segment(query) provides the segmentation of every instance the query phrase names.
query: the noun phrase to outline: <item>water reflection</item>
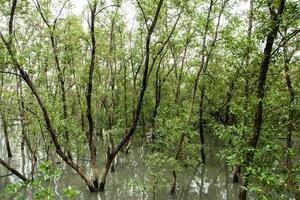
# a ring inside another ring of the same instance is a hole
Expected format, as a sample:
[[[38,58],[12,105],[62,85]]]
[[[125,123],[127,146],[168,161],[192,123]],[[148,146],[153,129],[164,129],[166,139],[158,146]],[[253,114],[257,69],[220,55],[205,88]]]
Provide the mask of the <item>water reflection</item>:
[[[145,163],[146,152],[144,148],[140,147],[135,147],[129,155],[122,153],[117,157],[116,164],[116,168],[115,172],[109,174],[105,193],[90,193],[87,189],[81,178],[74,173],[66,164],[60,162],[56,155],[52,153],[49,156],[55,166],[62,169],[62,175],[54,180],[51,184],[51,188],[58,200],[65,200],[63,192],[64,187],[71,186],[81,192],[76,199],[107,200],[117,199],[132,200],[156,199],[177,200],[219,200],[217,199],[231,200],[238,199],[238,186],[232,183],[230,169],[225,162],[217,159],[216,158],[216,152],[211,149],[208,152],[207,158],[214,158],[209,160],[205,166],[199,166],[195,169],[178,173],[178,182],[176,194],[172,195],[169,194],[171,183],[171,173],[166,172],[165,176],[170,184],[163,187],[160,191],[155,194],[142,188],[143,184],[149,183],[150,170]],[[21,152],[19,145],[13,145],[12,148],[14,150],[13,159],[9,160],[11,164],[28,176],[30,175],[31,170],[31,161],[28,157],[29,151]],[[14,182],[19,180],[14,175],[0,177],[0,193],[3,191],[6,184]],[[74,156],[78,163],[86,169],[90,168],[87,159]],[[23,191],[27,199],[33,199],[34,195],[33,189],[29,187]],[[0,166],[0,176],[10,174],[6,169]],[[41,150],[39,153],[39,159],[47,157]],[[135,180],[139,185],[128,184],[129,180]],[[104,154],[99,161],[103,168],[104,160]],[[0,151],[2,157],[5,156],[3,148]],[[105,151],[99,149],[99,154]],[[1,140],[1,147],[3,145]]]

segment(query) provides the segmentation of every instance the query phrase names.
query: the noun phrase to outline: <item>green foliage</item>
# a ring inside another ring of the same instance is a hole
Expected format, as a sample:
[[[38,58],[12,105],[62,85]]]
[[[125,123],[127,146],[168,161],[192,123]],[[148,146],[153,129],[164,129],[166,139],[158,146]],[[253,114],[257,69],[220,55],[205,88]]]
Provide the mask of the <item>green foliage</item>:
[[[40,173],[42,178],[46,181],[50,181],[48,180],[53,179],[59,177],[61,174],[61,170],[58,168],[51,168],[51,162],[49,160],[45,160],[40,163],[39,170]]]
[[[24,185],[24,184],[18,182],[16,183],[7,184],[5,187],[5,191],[11,194],[14,194],[18,192]]]
[[[134,192],[137,192],[135,193],[140,194],[146,191],[147,191],[146,188],[146,186],[138,180],[137,180],[133,178],[129,179],[128,179],[126,183],[127,187],[132,188]]]
[[[54,193],[52,192],[50,188],[43,188],[39,189],[36,193],[35,191],[35,197],[33,197],[37,200],[43,200],[43,199],[47,200],[51,200],[55,199],[54,197]]]
[[[135,179],[128,179],[128,186],[139,192],[158,192],[169,185],[173,170],[181,177],[185,171],[198,167],[200,150],[199,123],[204,126],[205,150],[209,152],[208,146],[217,136],[218,143],[222,144],[222,151],[218,153],[218,158],[226,161],[232,166],[241,166],[243,174],[247,174],[249,181],[248,191],[261,199],[285,199],[297,192],[300,181],[300,166],[297,151],[299,145],[300,115],[299,95],[300,91],[299,44],[299,11],[300,5],[298,0],[287,0],[278,35],[272,49],[269,70],[266,80],[265,97],[263,101],[263,122],[257,146],[253,148],[249,145],[254,133],[254,122],[255,108],[258,102],[256,88],[263,58],[263,48],[267,35],[274,26],[270,11],[278,9],[279,1],[253,0],[253,19],[250,25],[249,1],[165,0],[150,42],[150,63],[146,89],[137,125],[137,130],[132,141],[138,143],[142,141],[147,148],[146,164],[152,172],[144,183],[140,183]],[[84,9],[82,16],[72,12],[68,1],[60,16],[58,13],[64,2],[60,0],[39,0],[44,17],[38,13],[37,5],[27,0],[18,1],[13,27],[12,48],[13,56],[6,47],[5,42],[10,40],[8,26],[11,9],[11,1],[0,0],[1,21],[1,35],[5,39],[0,41],[0,110],[1,118],[5,118],[10,129],[9,136],[10,141],[21,141],[25,133],[33,152],[54,151],[53,138],[49,134],[49,127],[45,126],[45,109],[48,114],[59,143],[63,152],[71,152],[80,159],[89,155],[87,144],[88,121],[86,100],[91,52],[90,12],[88,4]],[[101,12],[97,13],[95,27],[96,46],[92,96],[92,114],[97,152],[103,147],[117,145],[128,131],[135,113],[142,81],[145,58],[145,43],[149,26],[153,20],[158,0],[139,0],[140,6],[137,1],[113,0],[119,6],[110,6],[107,1],[93,1]],[[38,160],[33,180],[28,186],[17,183],[7,184],[6,193],[20,199],[25,198],[20,194],[25,187],[32,187],[35,192],[35,199],[56,199],[50,184],[61,176],[61,170],[48,160]],[[15,61],[27,72],[44,105],[42,109],[28,86],[20,79]],[[134,25],[130,26],[123,6],[135,8]],[[72,198],[79,194],[77,190],[68,186],[62,190],[67,198]],[[289,74],[294,93],[293,100],[286,78]],[[291,129],[292,147],[287,147],[287,139]],[[289,156],[293,160],[292,166],[288,168],[286,160]],[[181,13],[179,20],[172,34],[170,34],[179,13]],[[245,163],[248,155],[254,155],[251,163]],[[203,108],[199,106],[204,87]],[[216,27],[220,13],[220,26]],[[209,14],[210,2],[214,3]],[[65,91],[65,102],[63,102],[63,91]],[[204,119],[200,120],[200,111]],[[291,184],[291,177],[295,183]],[[238,7],[243,5],[247,8]]]
[[[78,195],[79,193],[79,191],[75,189],[70,186],[69,186],[65,188],[64,187],[63,191],[66,196],[70,198],[72,198]]]

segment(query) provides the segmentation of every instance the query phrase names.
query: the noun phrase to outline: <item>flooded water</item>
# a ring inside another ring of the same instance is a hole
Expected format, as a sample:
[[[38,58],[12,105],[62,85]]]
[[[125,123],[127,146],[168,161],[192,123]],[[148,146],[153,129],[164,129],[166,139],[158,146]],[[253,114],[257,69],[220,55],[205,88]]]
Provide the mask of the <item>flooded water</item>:
[[[93,193],[89,192],[86,186],[78,175],[77,175],[67,166],[63,163],[57,162],[60,160],[54,155],[51,156],[52,163],[57,163],[55,167],[62,169],[62,174],[52,182],[50,184],[50,188],[55,194],[55,199],[62,200],[67,199],[62,190],[68,186],[70,186],[80,192],[74,199],[87,200],[112,200],[116,199],[125,200],[142,200],[146,199],[171,200],[202,200],[216,200],[221,199],[231,200],[238,199],[238,185],[232,183],[231,168],[228,167],[224,161],[220,160],[216,157],[217,149],[218,144],[212,144],[208,146],[207,155],[207,164],[190,170],[184,170],[177,174],[177,189],[176,194],[170,195],[171,182],[172,178],[171,171],[165,170],[158,171],[152,170],[147,166],[145,160],[147,153],[144,147],[136,146],[131,149],[130,154],[121,153],[117,159],[116,169],[115,172],[111,172],[107,178],[106,192]],[[27,159],[27,150],[21,153],[19,145],[13,145],[13,159],[9,160],[10,164],[23,173],[29,175],[31,167],[30,160]],[[0,193],[3,192],[6,184],[20,181],[14,175],[4,176],[10,173],[4,167],[0,166]],[[165,181],[156,193],[150,192],[149,187],[153,185],[153,175],[157,174],[161,176],[162,171]],[[34,199],[35,192],[32,188],[28,187],[22,190],[24,199]],[[80,165],[88,169],[88,154],[85,158],[75,158]],[[4,142],[2,139],[0,153],[2,158],[6,158]],[[101,169],[104,165],[104,155],[99,162]],[[39,156],[40,160],[44,155],[40,154]],[[10,199],[16,198],[12,195]]]

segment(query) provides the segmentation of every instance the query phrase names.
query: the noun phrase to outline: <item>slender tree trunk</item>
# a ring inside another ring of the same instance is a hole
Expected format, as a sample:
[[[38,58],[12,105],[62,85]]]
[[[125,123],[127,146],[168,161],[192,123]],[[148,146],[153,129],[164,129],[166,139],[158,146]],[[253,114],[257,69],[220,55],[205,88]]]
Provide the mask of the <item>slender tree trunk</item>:
[[[3,129],[5,138],[6,149],[7,151],[7,155],[10,159],[12,156],[12,154],[10,144],[8,130],[8,128],[5,114],[4,113],[3,111],[1,114],[1,116]]]
[[[175,159],[176,160],[178,160],[180,156],[181,150],[182,152],[182,148],[184,141],[185,137],[185,133],[184,132],[181,136],[178,148],[176,152]],[[173,181],[170,193],[173,194],[176,190],[176,185],[177,181],[176,170],[173,170],[172,174],[173,176]]]
[[[218,38],[219,30],[221,19],[221,17],[224,11],[226,5],[229,0],[224,0],[221,5],[221,9],[218,15],[217,22],[212,43],[208,52],[206,56],[205,53],[206,47],[203,47],[202,51],[203,51],[201,62],[200,72],[199,76],[197,73],[197,77],[198,77],[196,80],[198,83],[199,79],[201,73],[204,79],[203,83],[201,87],[201,93],[199,107],[199,118],[198,120],[199,128],[200,142],[201,146],[200,150],[201,158],[201,162],[205,164],[206,160],[205,156],[204,143],[204,120],[203,116],[205,111],[204,100],[206,87],[205,84],[205,77],[206,73],[209,63],[211,57],[216,44]],[[209,18],[207,18],[208,22],[210,21]],[[204,44],[206,43],[203,40]],[[203,58],[206,57],[206,60]],[[213,2],[210,3],[213,4]]]
[[[263,117],[263,102],[265,94],[265,84],[271,58],[271,54],[274,41],[276,38],[278,30],[280,25],[281,19],[280,19],[283,13],[285,5],[285,0],[281,0],[279,7],[277,12],[273,10],[270,4],[270,12],[272,20],[273,26],[266,39],[266,43],[263,55],[263,59],[261,64],[258,82],[257,87],[257,97],[258,101],[256,107],[255,117],[254,118],[253,131],[250,142],[250,147],[256,149],[259,138],[262,125]],[[249,174],[245,173],[243,182],[241,185],[239,195],[239,200],[246,200],[247,194],[247,189],[249,182]],[[246,169],[250,165],[252,161],[254,156],[254,152],[250,152],[246,154],[244,165]]]
[[[288,184],[292,186],[294,191],[295,199],[298,200],[300,199],[300,192],[296,191],[298,190],[297,185],[294,180],[292,174],[293,165],[293,161],[289,151],[292,150],[292,143],[293,143],[292,139],[294,127],[294,118],[295,110],[293,106],[293,105],[295,101],[295,89],[294,89],[290,75],[289,62],[291,57],[288,57],[288,51],[287,46],[285,43],[283,48],[284,54],[284,66],[285,78],[287,86],[289,93],[289,102],[290,106],[288,114],[288,123],[287,132],[288,130],[286,141],[287,154],[286,159],[286,164],[289,176],[288,177]],[[285,30],[285,35],[287,31],[288,30]]]
[[[80,114],[81,128],[81,130],[84,134],[85,130],[85,114],[81,100],[80,91],[80,90],[77,84],[75,84],[75,87],[77,99],[80,109],[81,113]],[[75,71],[73,68],[73,76],[74,80],[77,80],[75,73]]]
[[[58,18],[60,14],[57,16],[52,25],[46,17],[40,5],[39,1],[36,1],[36,3],[37,9],[42,18],[42,19],[47,26],[49,30],[52,52],[54,57],[56,69],[58,74],[58,78],[60,89],[62,105],[64,124],[64,129],[63,134],[65,141],[66,139],[65,147],[67,154],[71,160],[73,158],[69,149],[69,135],[67,127],[67,121],[68,117],[67,104],[65,86],[65,82],[64,71],[61,67],[61,64],[59,60],[59,56],[57,46],[57,41],[55,37],[55,32]],[[62,8],[64,8],[65,4],[64,3]]]
[[[113,54],[113,53],[115,49],[114,41],[115,27],[115,15],[111,20],[111,25],[109,41],[109,54],[110,56],[107,62],[107,64],[109,72],[108,90],[110,91],[110,95],[111,105],[109,105],[109,97],[107,96],[106,106],[108,121],[108,129],[111,130],[113,125],[115,108],[115,84],[114,70],[115,58]]]
[[[191,38],[193,34],[187,38],[185,43],[183,57],[181,61],[181,65],[180,67],[178,79],[176,89],[175,100],[175,104],[179,105],[178,106],[178,108],[181,104],[180,96],[181,94],[181,84],[182,80],[183,70],[184,67],[187,54],[187,49],[191,41]],[[177,114],[179,114],[178,111],[177,109]]]
[[[156,62],[156,61],[160,54],[161,55],[159,61],[157,65],[155,76],[155,105],[152,118],[152,126],[154,129],[155,123],[155,121],[157,113],[161,100],[161,89],[166,79],[169,75],[170,73],[173,69],[173,66],[167,73],[163,79],[160,75],[160,73],[161,65],[164,58],[167,53],[167,51],[166,51],[163,53],[165,47],[169,41],[176,28],[176,27],[181,15],[181,12],[177,17],[176,21],[173,26],[167,38],[163,43],[161,47],[158,51],[156,55],[153,57],[152,62],[150,69],[151,70],[152,70]],[[176,60],[174,60],[174,65],[176,65]]]
[[[193,108],[196,94],[197,93],[200,76],[202,71],[205,64],[205,57],[207,49],[206,42],[208,34],[209,26],[209,25],[211,21],[211,13],[213,8],[214,2],[215,4],[214,0],[210,0],[210,3],[208,11],[206,20],[205,25],[204,33],[202,41],[201,57],[201,61],[200,66],[198,69],[194,83],[194,86],[192,91],[191,106],[191,113],[193,112]]]
[[[24,119],[23,121],[24,117],[22,116],[21,109],[21,103],[23,99],[21,99],[21,94],[19,93],[22,93],[22,81],[20,77],[16,77],[16,81],[17,85],[16,90],[18,98],[18,106],[20,114],[21,131],[21,151],[24,151],[25,141],[25,136],[24,123]]]
[[[250,5],[248,21],[249,20],[248,26],[247,37],[248,43],[247,47],[246,64],[246,75],[247,75],[249,74],[247,74],[250,63],[250,55],[252,50],[251,49],[251,40],[252,34],[253,20],[254,16],[253,9],[253,0],[250,0]],[[245,78],[245,85],[244,89],[245,97],[244,108],[246,113],[248,111],[249,91],[249,77],[247,76]],[[248,120],[245,117],[245,121],[246,121]],[[246,122],[245,123],[246,126]]]
[[[204,121],[203,117],[204,111],[204,103],[205,91],[205,87],[204,84],[201,88],[201,95],[199,109],[200,107],[199,116],[199,128],[200,142],[201,148],[200,146],[201,163],[205,164],[206,162],[205,151],[204,144],[205,146],[204,135]]]
[[[173,170],[172,174],[173,176],[173,181],[170,193],[173,194],[175,193],[176,189],[177,179],[176,170]]]
[[[156,83],[157,82],[155,86],[155,103],[152,119],[152,127],[156,126],[155,125],[155,121],[157,114],[158,110],[161,100],[161,88],[160,84],[158,80],[158,77],[157,79]]]
[[[123,79],[124,81],[124,109],[125,125],[125,126],[127,130],[128,122],[128,117],[127,112],[128,108],[127,95],[127,66],[125,63],[123,67],[124,69]]]
[[[50,34],[52,48],[55,60],[56,66],[58,73],[58,77],[60,85],[62,106],[64,123],[64,137],[66,141],[66,151],[71,160],[73,158],[69,149],[69,135],[67,125],[68,115],[67,104],[65,86],[65,82],[64,73],[62,69],[61,68],[58,56],[57,43],[56,45],[55,39],[53,35],[54,34],[52,31],[51,36]]]
[[[95,29],[95,22],[97,6],[97,2],[93,2],[90,8],[91,10],[90,28],[91,42],[91,57],[89,69],[89,75],[87,89],[86,97],[87,107],[86,116],[87,114],[88,124],[89,126],[87,135],[88,137],[88,142],[89,146],[90,154],[92,169],[92,175],[93,183],[95,188],[98,188],[99,183],[98,182],[99,177],[98,174],[96,155],[96,144],[95,146],[96,138],[94,132],[94,123],[92,115],[92,97],[93,81],[93,77],[95,65],[96,48]]]
[[[290,75],[290,72],[288,64],[287,49],[286,44],[284,47],[284,66],[285,78],[289,93],[289,95],[290,101],[289,99],[290,106],[288,116],[288,129],[287,127],[288,132],[286,142],[286,146],[288,150],[291,150],[292,148],[292,137],[294,126],[293,128],[294,118],[295,109],[294,111],[293,106],[295,99],[295,91],[293,87]],[[286,160],[287,165],[287,169],[290,170],[292,169],[292,161],[291,157],[288,152],[288,154]]]
[[[22,81],[20,77],[18,77],[17,80],[17,92],[19,99],[18,108],[19,106],[20,117],[21,129],[22,141],[23,143],[23,140],[32,156],[32,165],[34,166],[37,160],[37,158],[35,152],[32,147],[30,140],[29,140],[26,132],[25,117],[25,104],[23,94],[23,90]],[[24,150],[24,146],[23,148],[21,147],[22,152]]]
[[[245,83],[244,90],[245,98],[244,105],[244,109],[246,113],[248,112],[249,90],[249,83],[248,70],[250,63],[251,45],[252,30],[253,24],[254,13],[253,12],[253,0],[250,0],[249,2],[250,4],[248,21],[248,25],[247,38],[248,42],[246,60],[246,67],[245,72],[246,70]],[[242,181],[240,179],[241,177],[240,173],[241,171],[241,166],[236,166],[235,168],[234,166],[233,177],[233,182],[237,183]],[[244,126],[247,126],[248,120],[246,116],[248,115],[246,114],[244,118]]]
[[[2,122],[1,124],[3,128],[5,142],[7,153],[7,155],[10,159],[12,156],[12,154],[10,144],[9,138],[8,129],[6,118],[6,114],[5,114],[6,112],[5,107],[3,107],[0,113],[1,117],[1,122]],[[1,88],[2,88],[0,96],[0,101],[2,98],[2,91],[4,88],[4,78],[5,77],[1,76]]]
[[[178,107],[180,106],[182,102],[181,103],[180,94],[180,88],[182,77],[183,70],[185,58],[186,58],[187,50],[188,46],[190,42],[191,38],[187,38],[184,49],[184,53],[179,74],[177,86],[176,88],[175,103],[177,106]],[[184,131],[181,135],[181,138],[179,142],[179,146],[176,152],[176,160],[179,158],[184,140],[185,136],[185,132]],[[175,194],[177,181],[176,170],[173,170],[172,174],[173,176],[173,182],[172,184],[170,193],[173,194],[174,192]],[[177,116],[179,115],[179,111],[177,107]]]
[[[105,115],[107,115],[108,125],[108,132],[109,136],[108,137],[110,144],[110,149],[114,149],[115,145],[113,138],[112,131],[113,122],[112,115],[113,115],[111,109],[108,104],[109,104],[109,97],[107,96],[105,97],[104,97],[103,101],[103,105],[107,114]],[[113,172],[115,170],[114,165],[114,161],[112,162],[111,171]]]

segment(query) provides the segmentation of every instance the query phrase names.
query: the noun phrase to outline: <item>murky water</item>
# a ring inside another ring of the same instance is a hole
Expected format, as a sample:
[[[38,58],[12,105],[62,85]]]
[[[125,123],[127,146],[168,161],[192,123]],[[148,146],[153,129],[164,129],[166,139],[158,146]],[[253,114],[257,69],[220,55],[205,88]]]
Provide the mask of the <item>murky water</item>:
[[[224,161],[217,159],[215,154],[219,151],[217,149],[218,144],[212,144],[208,147],[207,154],[208,160],[206,166],[200,166],[191,170],[184,170],[178,173],[177,177],[178,181],[176,194],[172,195],[169,193],[172,179],[171,172],[167,170],[163,172],[163,177],[165,178],[165,182],[155,194],[148,189],[152,187],[154,181],[150,178],[157,172],[150,169],[145,163],[146,151],[143,147],[136,146],[132,148],[130,154],[120,153],[117,160],[116,171],[109,174],[107,180],[106,191],[101,193],[90,193],[80,177],[73,172],[70,168],[63,163],[56,164],[56,167],[62,169],[62,174],[49,185],[55,194],[55,199],[62,200],[67,198],[63,193],[63,188],[69,186],[81,192],[73,199],[110,200],[118,199],[123,200],[135,200],[154,199],[163,200],[167,199],[178,200],[195,200],[193,199],[213,200],[224,199],[229,200],[237,199],[238,195],[238,185],[232,183],[231,170]],[[31,168],[30,160],[27,159],[27,151],[21,153],[19,145],[13,145],[13,158],[10,162],[15,168],[28,175]],[[14,175],[0,177],[0,193],[3,192],[6,184],[19,181]],[[25,199],[34,199],[34,190],[28,187],[21,192],[24,194]],[[76,158],[80,165],[88,168],[87,158]],[[1,146],[0,153],[1,157],[6,156],[3,139],[0,144]],[[4,167],[0,166],[0,176],[10,174]],[[50,157],[54,163],[60,160],[54,155]],[[102,168],[104,165],[103,157],[99,162]],[[39,158],[45,156],[40,153]],[[13,195],[10,199],[14,199]]]

